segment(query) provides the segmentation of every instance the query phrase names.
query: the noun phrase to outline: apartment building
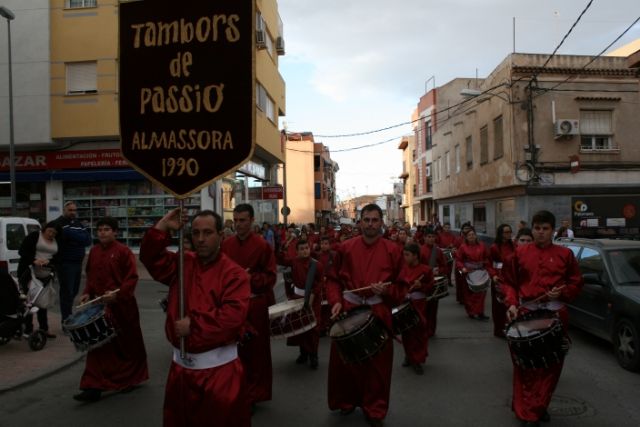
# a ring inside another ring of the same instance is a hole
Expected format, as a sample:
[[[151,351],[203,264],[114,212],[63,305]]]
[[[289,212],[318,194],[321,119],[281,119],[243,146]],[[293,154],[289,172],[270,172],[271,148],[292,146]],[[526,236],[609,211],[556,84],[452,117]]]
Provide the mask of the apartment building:
[[[110,0],[6,0],[5,5],[15,13],[16,19],[12,21],[15,128],[18,214],[48,221],[58,216],[65,200],[75,200],[79,206],[79,215],[90,224],[98,216],[111,215],[119,218],[123,236],[129,244],[136,245],[143,230],[155,221],[166,209],[176,205],[176,200],[148,181],[121,157],[119,148],[118,93],[118,3]],[[285,158],[277,120],[285,114],[285,84],[278,70],[279,56],[284,54],[283,25],[279,16],[276,0],[256,0],[255,96],[256,102],[256,145],[252,159],[240,167],[237,172],[186,198],[186,206],[193,211],[206,208],[224,209],[225,217],[230,217],[234,205],[243,201],[251,202],[262,217],[275,223],[279,218],[278,200],[249,200],[249,187],[279,184],[278,175]],[[6,102],[0,102],[0,150],[8,151],[8,127]],[[0,100],[7,100],[6,69],[4,61],[0,66]],[[9,189],[0,186],[0,214],[7,214]],[[8,153],[1,153],[0,180],[8,180]],[[7,39],[0,35],[0,44],[5,47]]]
[[[402,157],[403,161],[402,168],[402,172],[398,178],[402,180],[401,203],[400,208],[402,212],[402,220],[407,221],[412,223],[416,222],[416,217],[414,213],[419,207],[414,207],[414,196],[417,195],[417,184],[414,182],[418,174],[414,163],[415,153],[415,135],[408,135],[402,137],[398,147],[402,152]]]
[[[539,209],[549,209],[560,219],[569,219],[576,236],[637,235],[640,229],[638,196],[640,192],[640,121],[638,69],[629,68],[627,57],[597,57],[570,55],[556,55],[545,65],[549,55],[520,54],[514,53],[505,58],[488,77],[462,91],[452,82],[438,89],[439,101],[452,106],[445,117],[439,117],[438,129],[433,133],[433,195],[441,220],[450,222],[456,228],[470,220],[478,231],[492,235],[499,224],[506,223],[514,226],[521,219],[530,221],[532,214]],[[450,95],[442,95],[446,87]]]
[[[287,132],[286,137],[286,157],[285,190],[287,195],[286,202],[291,212],[287,219],[288,222],[298,224],[313,223],[317,225],[328,225],[336,220],[336,174],[339,169],[338,163],[331,159],[329,147],[319,142],[315,142],[312,132]]]

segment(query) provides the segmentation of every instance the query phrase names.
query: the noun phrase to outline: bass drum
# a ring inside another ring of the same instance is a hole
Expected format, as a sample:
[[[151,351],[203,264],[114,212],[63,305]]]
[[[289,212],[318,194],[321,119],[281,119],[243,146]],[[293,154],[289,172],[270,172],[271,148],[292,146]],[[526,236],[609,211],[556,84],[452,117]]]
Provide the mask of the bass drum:
[[[564,336],[561,322],[556,313],[548,310],[537,310],[526,314],[513,321],[507,326],[505,334],[511,353],[514,364],[522,368],[530,369],[537,368],[547,368],[555,364],[562,362],[568,350],[568,341]]]
[[[337,321],[330,328],[329,335],[335,343],[338,351],[343,361],[349,364],[358,364],[366,361],[374,356],[381,351],[389,337],[384,324],[381,320],[374,316],[371,309],[367,307],[358,307],[347,314],[344,318]]]

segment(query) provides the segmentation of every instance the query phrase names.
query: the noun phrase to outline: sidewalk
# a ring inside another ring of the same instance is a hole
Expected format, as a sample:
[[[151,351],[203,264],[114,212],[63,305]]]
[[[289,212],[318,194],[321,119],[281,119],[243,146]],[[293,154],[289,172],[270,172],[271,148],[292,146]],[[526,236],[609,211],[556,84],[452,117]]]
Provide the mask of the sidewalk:
[[[57,304],[48,313],[50,332],[58,336],[54,339],[48,339],[44,348],[39,351],[32,351],[29,347],[27,339],[17,340],[12,340],[5,344],[0,346],[0,394],[11,390],[20,386],[34,382],[39,379],[55,373],[75,363],[84,357],[85,353],[76,351],[75,347],[67,336],[62,335],[61,320]],[[137,265],[140,280],[152,280],[146,269],[138,260]],[[80,289],[84,289],[84,273]],[[34,315],[34,326],[37,327],[37,321]]]

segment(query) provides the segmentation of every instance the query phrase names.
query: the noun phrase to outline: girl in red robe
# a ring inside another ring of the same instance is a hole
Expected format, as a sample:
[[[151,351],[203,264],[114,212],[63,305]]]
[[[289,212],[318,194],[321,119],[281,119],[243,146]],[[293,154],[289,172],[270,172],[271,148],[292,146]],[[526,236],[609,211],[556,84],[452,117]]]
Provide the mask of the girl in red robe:
[[[506,313],[502,302],[503,296],[501,288],[502,276],[502,270],[504,263],[513,256],[515,250],[515,246],[512,240],[512,230],[510,226],[506,224],[502,224],[497,228],[495,241],[490,248],[490,256],[495,272],[491,286],[491,300],[493,324],[494,325],[493,332],[494,336],[499,337],[504,337],[504,329],[506,325]]]
[[[493,277],[495,274],[490,262],[489,252],[482,242],[479,241],[474,229],[469,227],[464,235],[464,242],[461,244],[456,253],[456,267],[460,272],[461,282],[460,286],[463,298],[465,309],[469,317],[476,320],[487,320],[490,318],[484,314],[484,307],[486,295],[486,290],[476,292],[472,292],[467,284],[466,277],[471,271],[485,269],[489,273],[489,277]]]

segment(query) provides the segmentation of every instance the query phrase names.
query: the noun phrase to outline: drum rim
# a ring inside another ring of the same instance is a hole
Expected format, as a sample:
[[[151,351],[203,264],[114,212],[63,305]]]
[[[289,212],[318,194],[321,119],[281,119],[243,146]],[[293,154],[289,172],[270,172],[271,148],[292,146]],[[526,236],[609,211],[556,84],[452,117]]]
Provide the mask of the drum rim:
[[[304,304],[304,298],[300,298],[296,299],[292,299],[275,304],[268,307],[269,318],[272,319],[272,315],[279,315],[275,318],[294,312],[299,311],[303,308]],[[288,307],[284,310],[276,312],[271,310],[271,308],[280,307],[278,306],[285,307],[288,305]]]
[[[94,322],[97,319],[104,317],[106,309],[106,304],[94,304],[84,309],[73,313],[63,322],[63,326],[69,330],[76,329],[87,325]],[[87,319],[84,323],[76,325],[69,325],[69,322],[76,316],[87,311],[94,309],[95,308],[99,310]]]

